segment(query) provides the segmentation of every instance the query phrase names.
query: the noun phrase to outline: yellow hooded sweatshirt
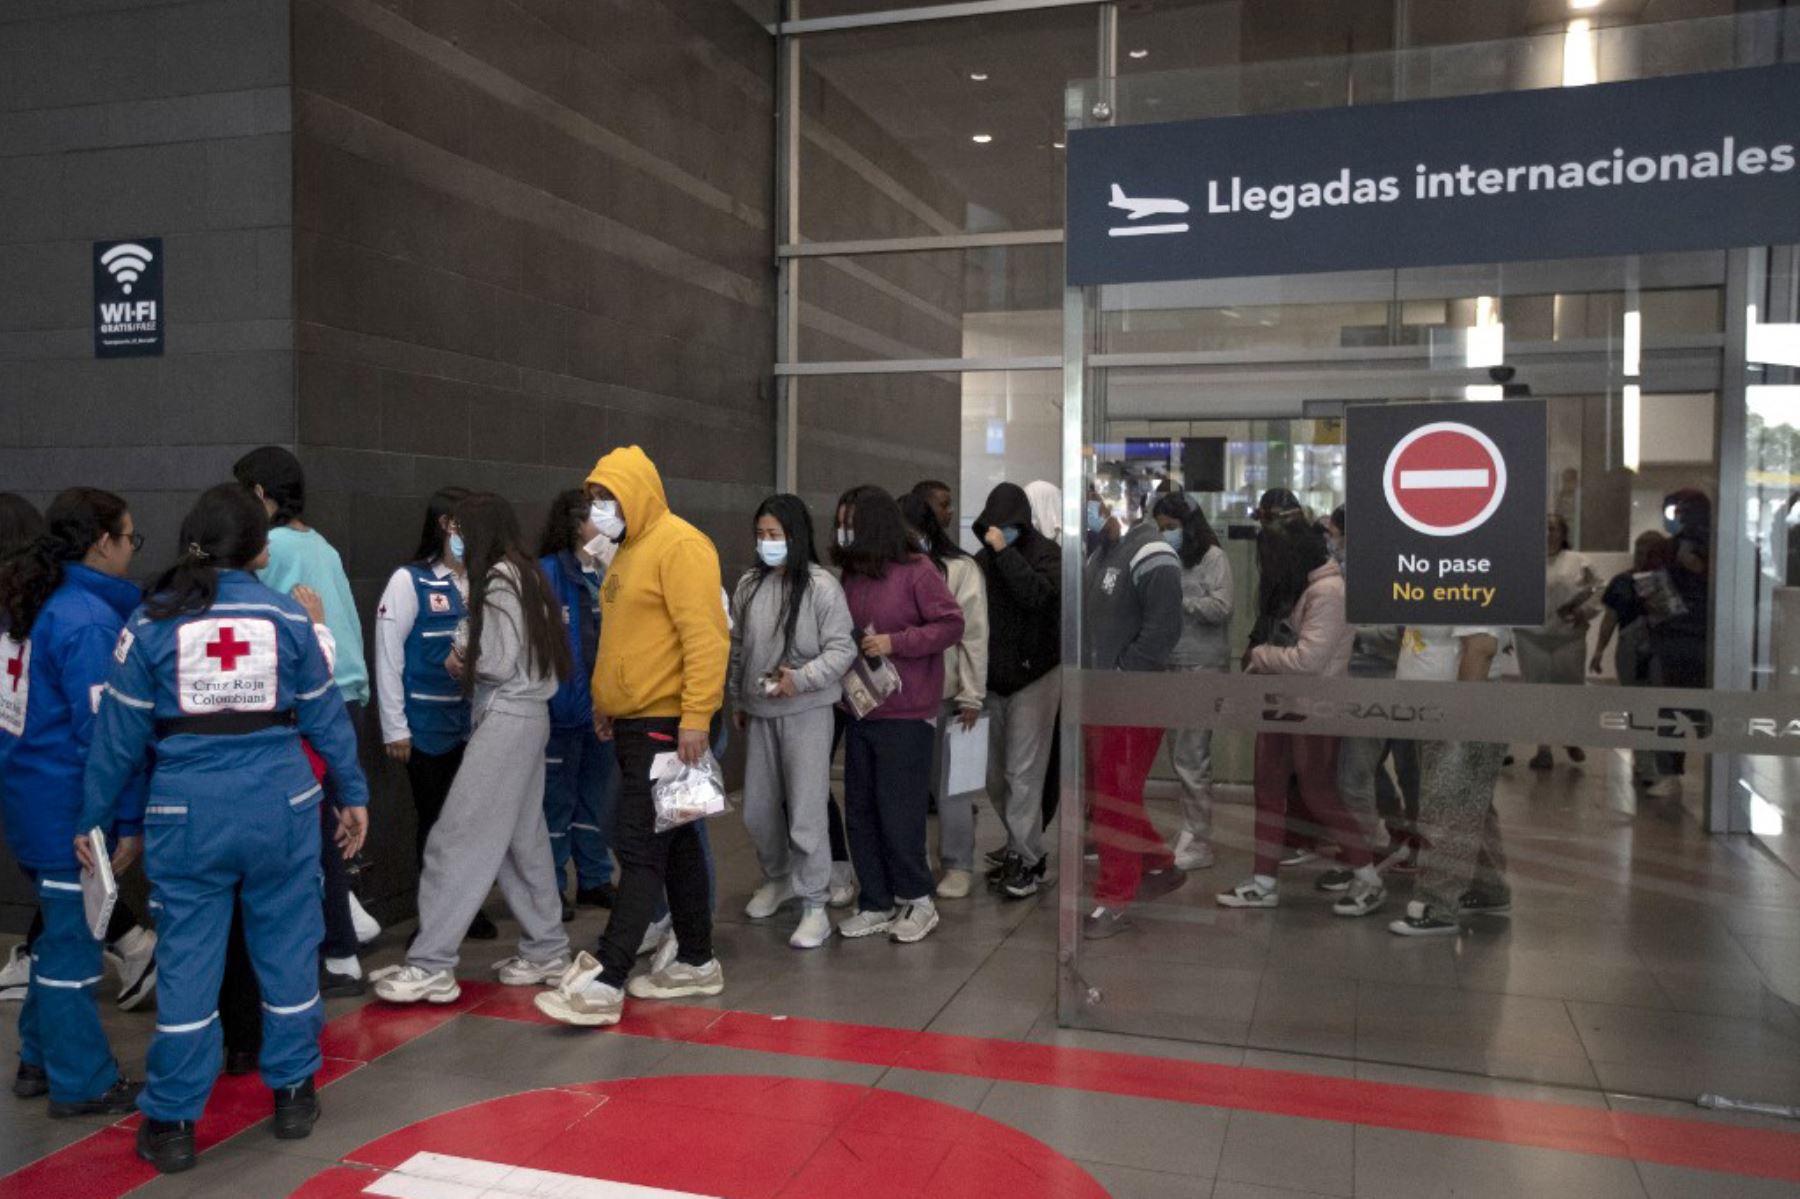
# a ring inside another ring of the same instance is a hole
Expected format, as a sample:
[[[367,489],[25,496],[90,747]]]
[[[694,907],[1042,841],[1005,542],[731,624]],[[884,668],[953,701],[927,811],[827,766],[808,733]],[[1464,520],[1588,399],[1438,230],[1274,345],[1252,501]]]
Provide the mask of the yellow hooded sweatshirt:
[[[626,531],[602,586],[602,630],[591,690],[596,710],[615,719],[679,716],[682,729],[706,731],[722,702],[729,652],[729,637],[721,589],[721,569],[715,546],[702,532],[670,512],[658,470],[642,449],[635,445],[604,454],[586,481],[606,487],[618,500]]]

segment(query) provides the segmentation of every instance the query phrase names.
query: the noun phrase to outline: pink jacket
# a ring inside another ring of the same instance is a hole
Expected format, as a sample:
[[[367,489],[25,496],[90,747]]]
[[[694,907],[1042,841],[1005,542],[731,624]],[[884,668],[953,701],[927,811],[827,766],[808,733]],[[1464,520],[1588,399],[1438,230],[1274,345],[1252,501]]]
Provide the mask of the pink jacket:
[[[1354,642],[1354,629],[1346,623],[1344,579],[1336,563],[1328,562],[1311,572],[1307,588],[1297,602],[1289,619],[1297,634],[1297,644],[1291,647],[1257,646],[1252,650],[1249,669],[1253,673],[1343,676],[1347,674]]]

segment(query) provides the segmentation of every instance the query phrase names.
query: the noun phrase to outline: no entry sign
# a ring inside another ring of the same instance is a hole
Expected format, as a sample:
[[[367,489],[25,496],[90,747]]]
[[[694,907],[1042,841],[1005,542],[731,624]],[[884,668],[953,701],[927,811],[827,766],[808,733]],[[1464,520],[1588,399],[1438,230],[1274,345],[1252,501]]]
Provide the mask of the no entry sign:
[[[1544,620],[1547,413],[1543,401],[1521,401],[1352,407],[1346,421],[1346,468],[1348,479],[1346,577],[1349,620],[1357,624],[1536,626]]]

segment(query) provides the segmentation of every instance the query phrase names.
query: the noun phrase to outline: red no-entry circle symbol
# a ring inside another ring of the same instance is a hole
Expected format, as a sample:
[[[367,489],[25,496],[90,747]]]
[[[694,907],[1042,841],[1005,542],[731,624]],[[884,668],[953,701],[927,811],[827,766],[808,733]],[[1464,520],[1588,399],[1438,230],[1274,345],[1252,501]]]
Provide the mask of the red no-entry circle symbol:
[[[1499,448],[1484,432],[1463,423],[1436,422],[1419,427],[1400,439],[1387,458],[1383,481],[1386,499],[1395,516],[1413,530],[1432,536],[1454,536],[1479,528],[1497,511],[1506,493],[1507,467]]]
[[[368,1143],[295,1190],[293,1199],[339,1199],[371,1195],[400,1199],[471,1199],[488,1196],[556,1195],[565,1199],[902,1199],[1014,1195],[1068,1199],[1106,1199],[1106,1191],[1076,1163],[1028,1135],[978,1114],[906,1094],[824,1081],[776,1077],[688,1075],[598,1082],[510,1096],[433,1117]]]

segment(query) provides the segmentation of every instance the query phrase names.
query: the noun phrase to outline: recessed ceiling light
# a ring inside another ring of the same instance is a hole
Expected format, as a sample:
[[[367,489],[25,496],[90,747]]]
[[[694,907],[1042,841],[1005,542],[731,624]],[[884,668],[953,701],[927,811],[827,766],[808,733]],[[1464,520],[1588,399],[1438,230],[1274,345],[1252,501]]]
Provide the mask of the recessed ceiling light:
[[[1605,0],[1569,0],[1569,7],[1575,11],[1585,11],[1595,9],[1601,6]]]
[[[1139,60],[1147,58],[1150,53],[1148,49],[1133,49],[1128,51],[1128,57],[1135,60]]]
[[[1052,143],[1053,148],[1060,149],[1066,149],[1066,142],[1062,141],[1056,141]]]
[[[982,72],[970,72],[969,79],[976,82],[986,82],[989,78],[989,74]]]
[[[979,133],[972,136],[972,141],[978,144],[987,144],[993,141],[992,135],[984,133]]]

